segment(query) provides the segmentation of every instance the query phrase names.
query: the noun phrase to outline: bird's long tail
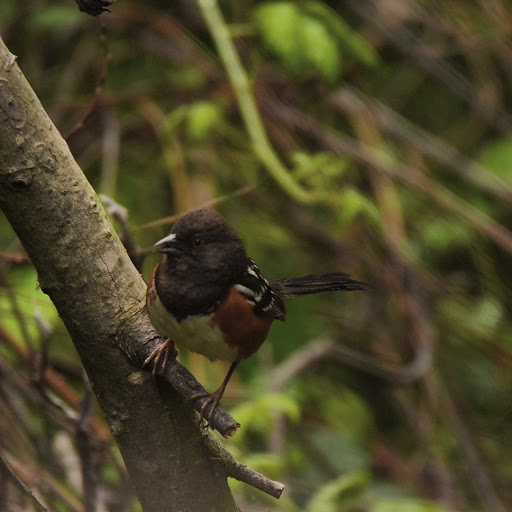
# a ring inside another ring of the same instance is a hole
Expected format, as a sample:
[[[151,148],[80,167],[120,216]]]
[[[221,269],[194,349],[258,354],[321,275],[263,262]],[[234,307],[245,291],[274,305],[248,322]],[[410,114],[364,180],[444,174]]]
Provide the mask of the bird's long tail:
[[[271,285],[274,291],[281,297],[286,298],[309,294],[312,294],[331,291],[341,291],[368,290],[369,286],[362,282],[357,281],[351,278],[349,274],[341,272],[332,272],[334,273],[316,274],[308,274],[303,276],[272,281]]]

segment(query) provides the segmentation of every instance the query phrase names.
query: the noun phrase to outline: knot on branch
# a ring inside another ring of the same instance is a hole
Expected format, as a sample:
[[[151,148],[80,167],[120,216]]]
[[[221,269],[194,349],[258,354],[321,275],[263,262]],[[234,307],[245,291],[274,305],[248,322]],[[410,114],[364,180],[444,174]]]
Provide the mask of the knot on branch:
[[[35,151],[38,164],[42,169],[51,172],[55,171],[57,168],[57,160],[54,153],[52,151],[47,145],[42,142],[40,142],[35,145]]]
[[[31,186],[33,180],[32,175],[31,168],[23,168],[21,169],[11,169],[8,173],[8,183],[11,188],[18,191],[22,191]]]

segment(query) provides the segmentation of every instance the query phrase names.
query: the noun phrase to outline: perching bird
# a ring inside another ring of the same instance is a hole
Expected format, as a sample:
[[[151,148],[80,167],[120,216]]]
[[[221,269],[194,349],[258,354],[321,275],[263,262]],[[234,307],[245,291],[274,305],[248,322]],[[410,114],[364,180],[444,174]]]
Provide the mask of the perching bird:
[[[353,280],[347,273],[338,272],[284,279],[269,282],[262,275],[258,267],[247,254],[239,237],[220,214],[211,209],[199,209],[187,213],[176,222],[170,234],[156,243],[154,249],[164,255],[161,261],[156,267],[148,284],[146,302],[149,315],[152,323],[160,335],[165,336],[169,339],[154,351],[144,364],[155,359],[153,368],[155,372],[163,353],[165,366],[170,355],[177,355],[174,344],[205,356],[212,361],[220,360],[232,363],[222,384],[215,392],[196,395],[192,398],[208,397],[201,410],[202,417],[210,404],[209,419],[219,403],[228,382],[240,360],[248,358],[258,350],[267,336],[271,323],[275,320],[285,320],[285,307],[283,298],[315,293],[340,290],[346,291],[367,289],[367,284]]]

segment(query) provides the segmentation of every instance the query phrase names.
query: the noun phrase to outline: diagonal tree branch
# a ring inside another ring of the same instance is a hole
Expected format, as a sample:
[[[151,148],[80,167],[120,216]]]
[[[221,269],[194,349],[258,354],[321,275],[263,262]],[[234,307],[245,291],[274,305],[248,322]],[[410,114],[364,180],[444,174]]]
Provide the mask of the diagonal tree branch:
[[[16,231],[37,271],[41,288],[52,299],[72,338],[90,380],[92,387],[123,456],[134,486],[145,511],[187,510],[238,511],[226,482],[227,476],[238,476],[234,468],[240,467],[210,431],[198,428],[197,416],[185,399],[201,387],[178,362],[173,362],[166,374],[173,387],[163,382],[161,390],[153,383],[149,372],[140,370],[140,364],[160,341],[151,325],[145,310],[145,285],[126,253],[94,192],[18,67],[15,59],[0,39],[0,207]],[[247,469],[241,479],[275,496],[280,496],[283,486]],[[238,425],[222,411],[213,422],[226,435],[233,434]]]

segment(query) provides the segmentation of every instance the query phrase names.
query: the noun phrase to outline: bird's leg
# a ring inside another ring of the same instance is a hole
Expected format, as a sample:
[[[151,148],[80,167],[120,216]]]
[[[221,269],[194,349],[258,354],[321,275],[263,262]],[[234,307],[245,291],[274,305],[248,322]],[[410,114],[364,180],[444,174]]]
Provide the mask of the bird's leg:
[[[211,419],[213,414],[221,399],[223,395],[227,385],[237,366],[240,361],[234,361],[231,365],[224,380],[219,388],[214,392],[205,392],[193,395],[190,399],[192,401],[201,398],[207,397],[207,399],[200,409],[200,417],[201,421],[205,416],[208,421],[212,420]],[[204,415],[211,403],[211,406],[207,416]]]
[[[156,347],[151,354],[147,357],[142,366],[143,368],[149,364],[150,362],[154,360],[152,371],[152,376],[155,377],[161,360],[162,356],[165,356],[162,364],[162,370],[165,372],[170,356],[176,357],[178,355],[178,351],[175,347],[174,343],[169,337],[165,342]]]

